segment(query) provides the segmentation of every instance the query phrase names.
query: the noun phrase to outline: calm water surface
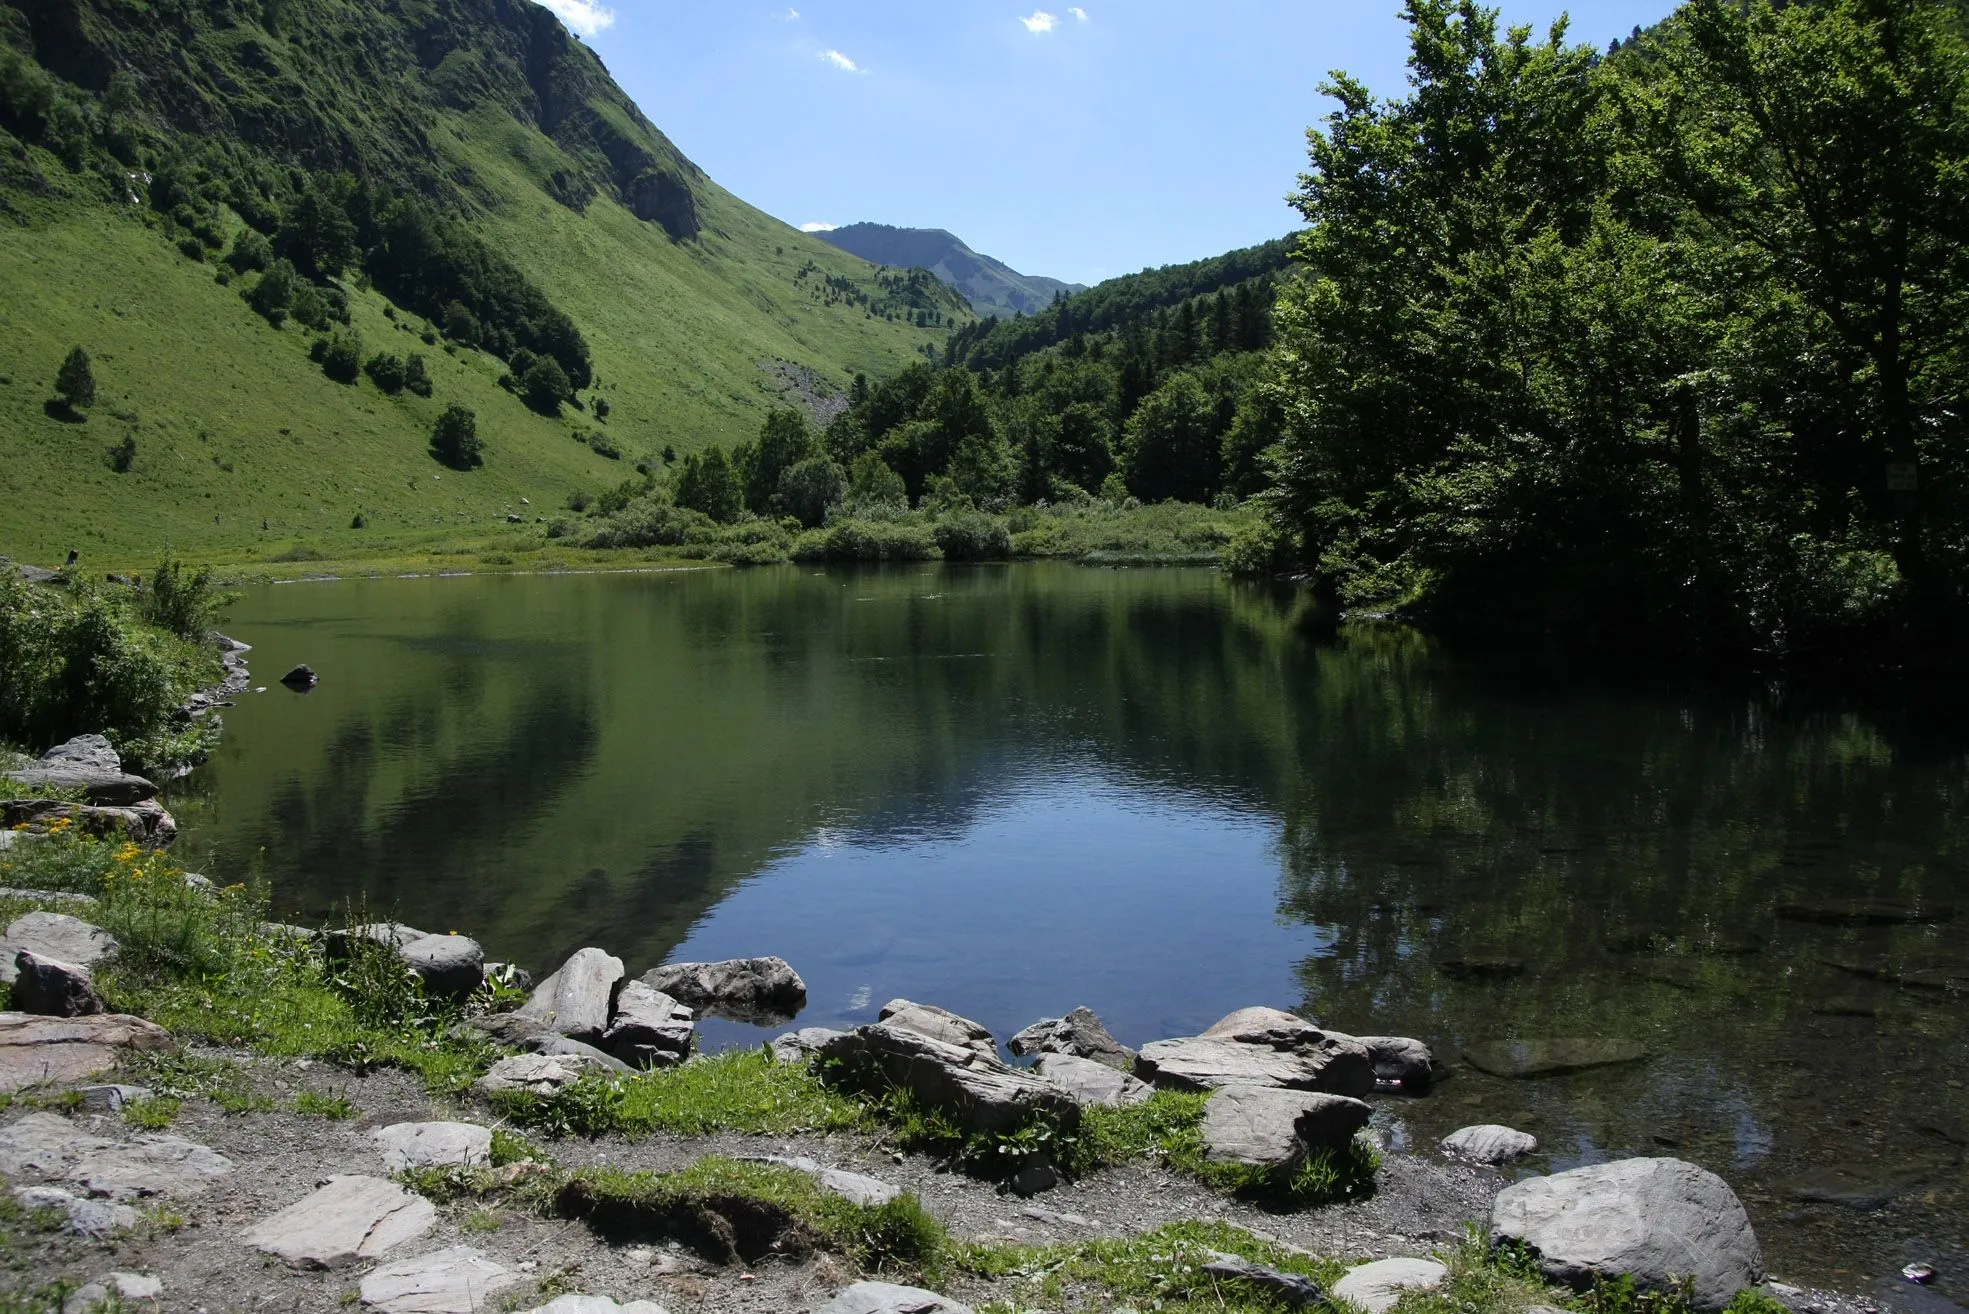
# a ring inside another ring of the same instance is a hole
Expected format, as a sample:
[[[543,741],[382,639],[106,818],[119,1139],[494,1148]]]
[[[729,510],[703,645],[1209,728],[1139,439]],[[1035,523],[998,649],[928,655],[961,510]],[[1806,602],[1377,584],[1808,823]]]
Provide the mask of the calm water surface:
[[[1300,600],[1195,571],[1028,566],[819,572],[804,568],[641,575],[348,581],[255,588],[232,613],[266,692],[241,697],[214,761],[173,790],[183,854],[231,877],[262,861],[282,915],[326,922],[350,899],[432,930],[460,929],[540,973],[586,943],[608,948],[636,974],[666,959],[782,954],[810,983],[805,1025],[854,1025],[898,995],[946,1005],[1004,1034],[1086,1003],[1128,1044],[1195,1031],[1233,1008],[1260,1002],[1303,1011],[1343,1031],[1418,1035],[1449,1060],[1484,1040],[1600,1036],[1644,1045],[1646,1061],[1543,1081],[1487,1077],[1462,1062],[1431,1098],[1386,1102],[1377,1117],[1414,1146],[1470,1121],[1506,1121],[1542,1138],[1539,1171],[1633,1153],[1673,1153],[1723,1172],[1745,1197],[1779,1274],[1864,1289],[1915,1257],[1935,1260],[1960,1301],[1969,1269],[1969,952],[1947,906],[1968,903],[1969,735],[1923,710],[1805,706],[1771,695],[1584,682],[1457,660],[1407,631],[1323,634]],[[1930,920],[1867,928],[1792,919],[1779,909],[1856,897],[1889,900]],[[323,677],[307,697],[272,682],[299,660]],[[755,1043],[765,1032],[714,1022],[709,1043]]]

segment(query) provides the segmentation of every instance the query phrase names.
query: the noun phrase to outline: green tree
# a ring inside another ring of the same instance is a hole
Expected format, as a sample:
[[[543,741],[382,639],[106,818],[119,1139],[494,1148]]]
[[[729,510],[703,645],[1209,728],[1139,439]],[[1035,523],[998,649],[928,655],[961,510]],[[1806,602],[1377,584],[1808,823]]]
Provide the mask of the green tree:
[[[480,323],[471,310],[459,301],[453,300],[445,308],[443,317],[445,337],[464,345],[477,345],[480,338]]]
[[[1176,500],[1202,503],[1209,499],[1218,482],[1219,443],[1213,425],[1216,406],[1196,376],[1186,371],[1174,374],[1144,400],[1126,427],[1122,468],[1130,492],[1145,502]]]
[[[777,496],[778,508],[799,519],[803,526],[811,528],[822,524],[831,508],[845,499],[848,491],[848,473],[826,456],[815,455],[805,458],[787,469],[782,475]]]
[[[455,403],[447,406],[436,422],[430,440],[430,447],[439,460],[454,469],[466,471],[483,463],[484,444],[477,430],[475,413],[470,409]]]
[[[534,359],[518,379],[522,397],[528,406],[541,414],[551,416],[559,414],[562,404],[574,394],[565,371],[554,357],[544,355]]]
[[[1051,465],[1065,478],[1081,489],[1090,492],[1097,491],[1114,466],[1110,426],[1101,406],[1090,402],[1076,402],[1063,409],[1059,414],[1051,445]]]
[[[266,237],[251,227],[244,227],[236,234],[225,258],[227,264],[240,273],[265,270],[272,263],[273,255],[271,245]]]
[[[290,304],[300,280],[292,264],[284,259],[279,259],[268,265],[252,288],[246,291],[245,298],[254,311],[268,320],[274,327],[279,328],[288,316]]]
[[[685,455],[677,478],[674,497],[679,507],[699,512],[722,524],[736,521],[744,507],[742,490],[735,470],[722,447],[712,446],[700,452]]]
[[[889,506],[906,508],[908,504],[908,489],[901,476],[886,463],[878,452],[866,451],[855,459],[849,473],[848,499],[861,506]]]
[[[55,381],[55,391],[59,399],[71,409],[86,409],[94,405],[96,388],[90,358],[82,346],[78,345],[71,349],[58,369]]]
[[[299,269],[319,279],[333,278],[358,261],[355,227],[347,211],[347,201],[355,189],[353,180],[345,176],[333,176],[313,175],[283,217],[278,237],[284,253]]]
[[[359,379],[362,363],[362,342],[359,334],[352,330],[338,329],[327,340],[321,361],[324,374],[332,380],[352,385]]]
[[[790,408],[775,408],[767,417],[742,471],[745,505],[756,514],[768,514],[783,474],[814,453],[814,440],[803,414]]]

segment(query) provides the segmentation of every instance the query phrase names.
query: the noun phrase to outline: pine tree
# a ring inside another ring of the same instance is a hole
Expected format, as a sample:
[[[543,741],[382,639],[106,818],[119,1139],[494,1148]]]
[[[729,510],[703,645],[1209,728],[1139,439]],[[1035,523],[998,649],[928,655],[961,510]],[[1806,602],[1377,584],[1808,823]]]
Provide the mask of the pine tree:
[[[60,399],[71,408],[87,408],[93,405],[95,398],[95,385],[89,357],[83,347],[76,345],[69,353],[58,370],[55,383],[55,390]]]

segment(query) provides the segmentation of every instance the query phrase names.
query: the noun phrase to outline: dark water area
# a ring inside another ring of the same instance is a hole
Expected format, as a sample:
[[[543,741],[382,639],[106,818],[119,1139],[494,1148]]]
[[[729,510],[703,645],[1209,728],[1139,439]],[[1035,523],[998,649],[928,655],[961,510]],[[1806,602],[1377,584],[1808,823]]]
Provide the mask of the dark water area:
[[[231,614],[265,692],[242,696],[213,762],[173,788],[183,859],[230,879],[263,869],[282,917],[324,924],[352,900],[430,930],[462,930],[539,973],[587,943],[607,948],[637,974],[665,960],[779,953],[810,983],[802,1025],[855,1025],[899,995],[964,1012],[1000,1035],[1085,1003],[1128,1044],[1194,1032],[1236,1007],[1262,1003],[1298,1010],[1344,1032],[1421,1036],[1453,1071],[1429,1098],[1384,1101],[1377,1119],[1412,1148],[1469,1122],[1508,1122],[1542,1139],[1533,1172],[1634,1154],[1676,1154],[1720,1172],[1744,1195],[1778,1276],[1870,1291],[1912,1259],[1936,1262],[1947,1299],[1969,1291],[1969,732],[1907,694],[1852,703],[1472,661],[1405,629],[1326,630],[1301,598],[1199,572],[1023,565],[354,581],[258,587]],[[1502,1076],[1496,1043],[1580,1040],[1618,1041],[1645,1057],[1585,1072]],[[755,1044],[770,1032],[714,1022],[708,1044]],[[322,674],[306,697],[274,682],[301,660]]]

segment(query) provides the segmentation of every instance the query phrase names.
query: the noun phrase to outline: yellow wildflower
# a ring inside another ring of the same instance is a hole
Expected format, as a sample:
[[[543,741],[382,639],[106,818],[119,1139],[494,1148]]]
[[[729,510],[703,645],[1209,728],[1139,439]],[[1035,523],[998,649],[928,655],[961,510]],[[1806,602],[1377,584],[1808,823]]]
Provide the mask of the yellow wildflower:
[[[119,863],[131,863],[142,854],[142,848],[134,842],[127,841],[114,852],[114,860]]]

